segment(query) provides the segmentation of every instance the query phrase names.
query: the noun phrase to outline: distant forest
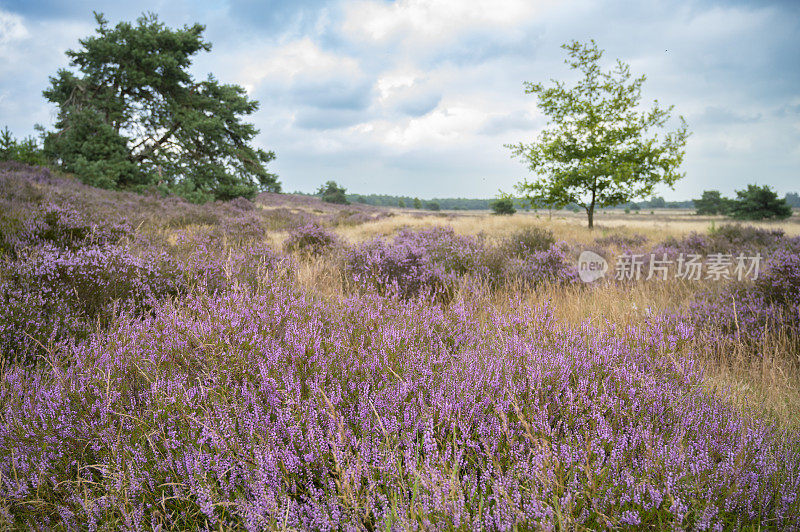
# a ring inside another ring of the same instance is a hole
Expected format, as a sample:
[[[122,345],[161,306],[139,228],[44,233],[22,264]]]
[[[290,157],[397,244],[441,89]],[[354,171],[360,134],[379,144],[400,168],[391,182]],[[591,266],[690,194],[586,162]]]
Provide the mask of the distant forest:
[[[409,196],[400,196],[376,194],[346,194],[346,199],[351,203],[375,206],[430,210],[462,210],[466,211],[491,210],[490,204],[497,198],[482,199],[466,198],[443,198],[421,199]],[[660,197],[654,197],[649,200],[621,204],[615,207],[602,210],[628,210],[632,211],[662,209],[694,209],[694,200],[676,201],[667,201]],[[787,204],[793,208],[800,208],[800,193],[786,193],[785,198]],[[534,210],[521,198],[515,198],[516,207],[521,210]],[[567,205],[563,210],[573,211],[581,208],[576,205]],[[312,194],[305,192],[296,191],[292,194],[311,196],[317,196],[320,194]],[[546,208],[540,208],[537,210],[546,210]]]
[[[496,198],[484,199],[456,198],[434,198],[429,200],[419,200],[423,209],[438,210],[427,207],[435,203],[441,210],[489,210],[491,204]],[[347,199],[352,203],[359,203],[377,206],[415,208],[415,198],[407,196],[398,196],[371,194],[367,195],[359,194],[348,194]],[[662,197],[657,197],[650,200],[620,205],[615,209],[623,209],[627,208],[633,210],[663,208],[689,209],[693,208],[693,200],[667,202]],[[520,209],[527,210],[531,207],[522,198],[517,198],[515,202]],[[578,205],[567,205],[564,210],[573,210]]]

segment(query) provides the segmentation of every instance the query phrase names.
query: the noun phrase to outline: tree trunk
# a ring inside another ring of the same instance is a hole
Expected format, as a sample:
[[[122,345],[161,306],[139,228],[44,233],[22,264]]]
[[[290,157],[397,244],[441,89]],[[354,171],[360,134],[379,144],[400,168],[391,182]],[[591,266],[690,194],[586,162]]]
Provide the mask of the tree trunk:
[[[593,229],[593,222],[596,199],[594,190],[592,193],[592,199],[590,203],[586,209],[588,218],[588,225],[589,229]]]
[[[593,229],[593,223],[594,211],[596,202],[597,182],[597,176],[594,176],[593,183],[591,193],[591,201],[587,209],[588,221],[588,225],[589,229]]]

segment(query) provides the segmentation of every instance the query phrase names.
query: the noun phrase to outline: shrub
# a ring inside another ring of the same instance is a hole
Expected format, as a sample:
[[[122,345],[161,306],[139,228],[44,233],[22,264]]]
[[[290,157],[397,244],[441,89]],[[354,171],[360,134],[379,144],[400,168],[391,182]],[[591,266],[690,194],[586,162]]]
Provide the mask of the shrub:
[[[242,196],[239,196],[227,202],[227,205],[233,207],[242,211],[251,211],[255,209],[254,203],[248,199]]]
[[[705,215],[728,214],[735,201],[728,198],[722,197],[719,191],[713,190],[711,191],[704,191],[701,198],[692,200],[698,216],[699,215]]]
[[[346,273],[358,284],[375,287],[382,293],[392,293],[408,298],[427,293],[446,299],[452,296],[458,279],[465,274],[478,271],[483,252],[482,242],[475,238],[456,235],[452,228],[438,227],[417,232],[406,230],[402,231],[390,242],[377,238],[351,249],[346,258]]]
[[[579,329],[561,323],[543,306],[513,316],[465,303],[442,308],[420,301],[403,302],[363,296],[337,303],[298,293],[282,282],[270,282],[259,292],[240,291],[213,297],[193,293],[180,305],[160,305],[144,320],[122,320],[91,343],[70,347],[54,358],[51,376],[6,367],[0,386],[3,421],[0,427],[1,516],[11,528],[77,529],[81,528],[242,529],[417,529],[548,529],[563,521],[578,529],[657,529],[794,528],[800,514],[800,442],[796,433],[758,422],[706,389],[699,364],[675,350],[690,341],[693,332],[683,324],[657,320],[612,332],[585,322]]]
[[[26,213],[24,218],[14,220],[6,219],[2,226],[0,249],[4,249],[16,256],[26,248],[43,246],[56,249],[75,250],[85,247],[114,243],[129,234],[130,230],[124,223],[110,224],[97,224],[89,220],[83,213],[68,205],[49,204],[41,209]]]
[[[751,226],[744,226],[740,224],[726,224],[710,231],[710,233],[715,251],[743,250],[774,249],[779,246],[785,237],[783,229],[764,229]]]
[[[502,197],[490,203],[490,208],[493,210],[494,214],[503,215],[512,215],[516,213],[516,210],[514,206],[513,198],[509,197]]]

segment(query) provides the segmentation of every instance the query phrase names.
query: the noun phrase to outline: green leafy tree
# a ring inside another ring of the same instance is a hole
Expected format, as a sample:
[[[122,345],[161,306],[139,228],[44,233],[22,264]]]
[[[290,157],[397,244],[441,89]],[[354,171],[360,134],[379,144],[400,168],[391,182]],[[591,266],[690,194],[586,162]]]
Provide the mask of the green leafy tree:
[[[258,109],[258,102],[249,99],[243,87],[219,83],[211,74],[203,81],[195,81],[188,71],[194,55],[211,49],[211,44],[203,40],[204,26],[198,24],[177,29],[166,28],[154,14],[142,15],[135,24],[121,22],[111,29],[102,14],[94,13],[98,26],[95,35],[80,40],[80,49],[65,52],[78,72],[62,69],[50,79],[51,85],[43,94],[59,108],[55,132],[47,134],[44,149],[68,171],[76,173],[86,183],[106,188],[140,188],[159,184],[193,200],[228,199],[239,196],[251,197],[260,190],[281,191],[277,178],[265,168],[274,158],[274,153],[251,147],[251,143],[258,132],[253,125],[241,120]]]
[[[406,206],[405,201],[401,198],[402,199],[398,199],[398,207],[401,208],[405,208]]]
[[[735,219],[744,220],[783,219],[790,217],[792,214],[792,208],[786,203],[785,199],[778,198],[776,192],[766,185],[760,187],[754,184],[749,184],[746,190],[736,191],[737,199],[733,202],[729,215]]]
[[[734,201],[728,198],[723,197],[719,191],[714,190],[704,191],[701,198],[693,200],[697,215],[705,215],[728,214],[733,205]]]
[[[507,145],[513,156],[524,159],[530,171],[539,176],[532,183],[526,180],[517,185],[517,190],[535,206],[562,208],[569,204],[577,204],[586,211],[590,229],[593,225],[595,210],[620,204],[652,194],[656,185],[661,183],[671,186],[684,175],[678,172],[683,159],[685,143],[688,136],[687,125],[681,116],[680,127],[661,136],[655,131],[665,127],[673,107],[661,109],[656,101],[649,110],[638,111],[644,77],[632,78],[629,65],[618,60],[615,67],[607,72],[601,71],[600,62],[603,53],[592,40],[588,45],[574,41],[561,47],[569,53],[565,63],[582,73],[582,77],[573,88],[567,88],[563,82],[554,80],[554,86],[546,88],[540,83],[525,82],[526,93],[538,95],[540,109],[548,118],[548,125],[534,143]]]
[[[415,197],[413,201],[414,209],[421,209],[422,207],[422,203],[420,199]]]
[[[516,213],[516,209],[514,205],[514,200],[512,196],[501,192],[498,198],[490,204],[490,206],[494,213],[500,215],[512,215]]]
[[[349,202],[346,197],[346,192],[345,188],[341,187],[334,181],[328,181],[318,189],[316,194],[321,197],[322,201],[330,203],[347,205]]]
[[[441,207],[439,203],[435,201],[429,201],[425,203],[425,209],[432,211],[437,211],[441,210]]]

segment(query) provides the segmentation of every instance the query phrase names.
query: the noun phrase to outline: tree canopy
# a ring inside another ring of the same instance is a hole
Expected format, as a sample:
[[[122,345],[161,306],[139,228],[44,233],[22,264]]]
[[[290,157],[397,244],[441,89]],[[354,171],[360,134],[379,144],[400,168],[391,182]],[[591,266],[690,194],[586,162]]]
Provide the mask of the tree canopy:
[[[685,142],[688,136],[687,125],[681,116],[679,128],[660,136],[657,130],[665,127],[673,107],[663,109],[655,101],[649,110],[638,111],[642,87],[646,77],[633,78],[628,65],[618,60],[613,70],[603,72],[599,64],[603,54],[594,41],[583,43],[574,41],[561,47],[569,53],[565,63],[582,73],[582,77],[573,88],[567,88],[564,82],[553,80],[553,86],[548,88],[539,83],[525,82],[526,94],[537,94],[540,111],[548,118],[548,123],[535,142],[507,145],[513,156],[524,159],[530,171],[539,176],[532,182],[526,180],[517,185],[517,190],[536,207],[561,208],[569,204],[579,205],[587,212],[589,227],[593,227],[594,209],[609,207],[651,195],[656,185],[662,183],[671,186],[684,175],[678,172],[683,159]]]
[[[709,191],[704,191],[701,198],[692,200],[696,209],[696,214],[703,215],[728,214],[733,205],[734,201],[728,198],[722,197],[720,192],[716,190]]]
[[[498,198],[490,203],[490,207],[495,214],[502,215],[512,215],[516,213],[516,209],[514,206],[514,198],[509,194],[503,193],[501,192]]]
[[[316,195],[321,197],[322,201],[330,203],[346,205],[350,203],[346,197],[346,188],[339,186],[335,181],[329,180],[317,190]]]
[[[266,165],[276,157],[273,152],[252,147],[251,143],[258,132],[253,125],[241,120],[258,109],[258,102],[249,99],[241,86],[219,83],[211,74],[203,81],[195,81],[188,71],[194,55],[210,51],[212,45],[203,39],[204,26],[199,24],[176,29],[166,28],[154,14],[142,15],[135,23],[121,22],[111,29],[102,14],[95,13],[98,28],[95,35],[80,40],[80,49],[65,52],[78,72],[62,69],[50,79],[51,85],[43,94],[59,108],[55,130],[45,137],[45,151],[68,171],[74,172],[87,183],[106,188],[138,188],[156,185],[172,190],[192,200],[227,199],[239,196],[251,197],[260,190],[280,191],[276,175],[267,171]]]
[[[730,216],[736,219],[743,220],[784,219],[792,216],[792,209],[787,203],[785,199],[780,199],[775,192],[768,185],[760,186],[751,183],[745,190],[736,191],[737,198],[733,203],[729,211]]]

